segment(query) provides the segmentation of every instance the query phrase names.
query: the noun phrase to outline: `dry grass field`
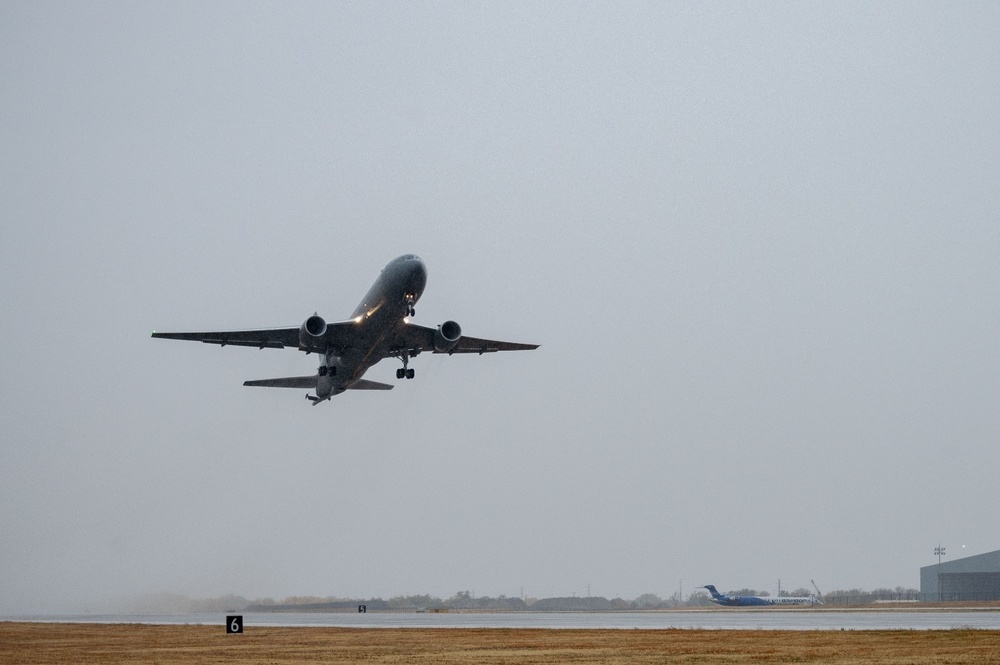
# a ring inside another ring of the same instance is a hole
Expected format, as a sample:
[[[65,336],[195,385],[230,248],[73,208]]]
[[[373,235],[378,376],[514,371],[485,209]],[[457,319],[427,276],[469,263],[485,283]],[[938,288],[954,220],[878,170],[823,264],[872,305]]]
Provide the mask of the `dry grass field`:
[[[882,664],[927,663],[955,664],[1000,662],[1000,631],[964,630],[930,631],[758,631],[708,630],[395,629],[293,628],[248,627],[243,635],[227,635],[222,627],[202,626],[0,623],[0,664],[101,663],[234,663],[279,665],[297,663],[473,663],[506,664],[602,663],[611,665],[631,663],[789,663]]]

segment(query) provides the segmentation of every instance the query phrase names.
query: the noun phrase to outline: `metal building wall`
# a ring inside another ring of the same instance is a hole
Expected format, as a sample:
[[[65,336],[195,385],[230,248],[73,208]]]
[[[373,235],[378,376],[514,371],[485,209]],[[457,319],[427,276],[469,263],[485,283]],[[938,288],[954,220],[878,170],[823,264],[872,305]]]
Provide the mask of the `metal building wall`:
[[[986,600],[985,594],[992,593],[992,589],[997,588],[995,599],[1000,599],[1000,587],[993,587],[1000,584],[1000,550],[949,561],[943,559],[939,567],[937,563],[920,568],[920,581],[921,599],[927,602],[936,602],[940,600]]]
[[[987,601],[1000,600],[1000,573],[943,573],[940,578],[941,590],[941,595],[944,601]]]

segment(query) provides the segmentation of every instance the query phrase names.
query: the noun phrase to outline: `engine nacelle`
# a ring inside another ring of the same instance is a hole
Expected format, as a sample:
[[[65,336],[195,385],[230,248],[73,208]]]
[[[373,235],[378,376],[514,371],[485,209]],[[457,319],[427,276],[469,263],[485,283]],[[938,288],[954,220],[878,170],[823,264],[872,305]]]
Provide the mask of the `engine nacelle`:
[[[325,335],[327,330],[327,324],[323,318],[316,314],[307,318],[300,328],[299,335],[300,347],[304,349],[310,349],[319,346],[322,339]]]
[[[457,322],[450,320],[438,326],[434,340],[434,347],[437,352],[446,352],[456,345],[461,336],[461,327]]]

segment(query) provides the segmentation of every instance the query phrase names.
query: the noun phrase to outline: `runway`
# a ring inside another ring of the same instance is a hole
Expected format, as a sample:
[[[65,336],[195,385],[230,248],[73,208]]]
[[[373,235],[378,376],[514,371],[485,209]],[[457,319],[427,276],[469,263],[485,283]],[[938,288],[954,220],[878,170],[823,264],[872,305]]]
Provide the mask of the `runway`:
[[[744,609],[632,612],[512,612],[500,613],[447,612],[290,613],[242,613],[247,627],[439,628],[631,629],[792,630],[899,630],[1000,629],[1000,608],[953,611],[931,610],[885,610],[781,609]],[[226,612],[211,613],[132,615],[61,615],[0,617],[0,621],[29,621],[36,622],[170,625],[224,625]]]

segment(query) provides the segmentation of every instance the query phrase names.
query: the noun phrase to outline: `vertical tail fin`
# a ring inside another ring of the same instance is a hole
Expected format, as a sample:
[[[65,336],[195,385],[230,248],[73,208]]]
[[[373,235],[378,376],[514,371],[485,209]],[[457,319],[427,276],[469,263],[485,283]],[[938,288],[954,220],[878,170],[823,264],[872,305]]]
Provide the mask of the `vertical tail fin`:
[[[724,597],[719,593],[714,585],[705,585],[702,587],[709,591],[713,598],[718,599]]]

